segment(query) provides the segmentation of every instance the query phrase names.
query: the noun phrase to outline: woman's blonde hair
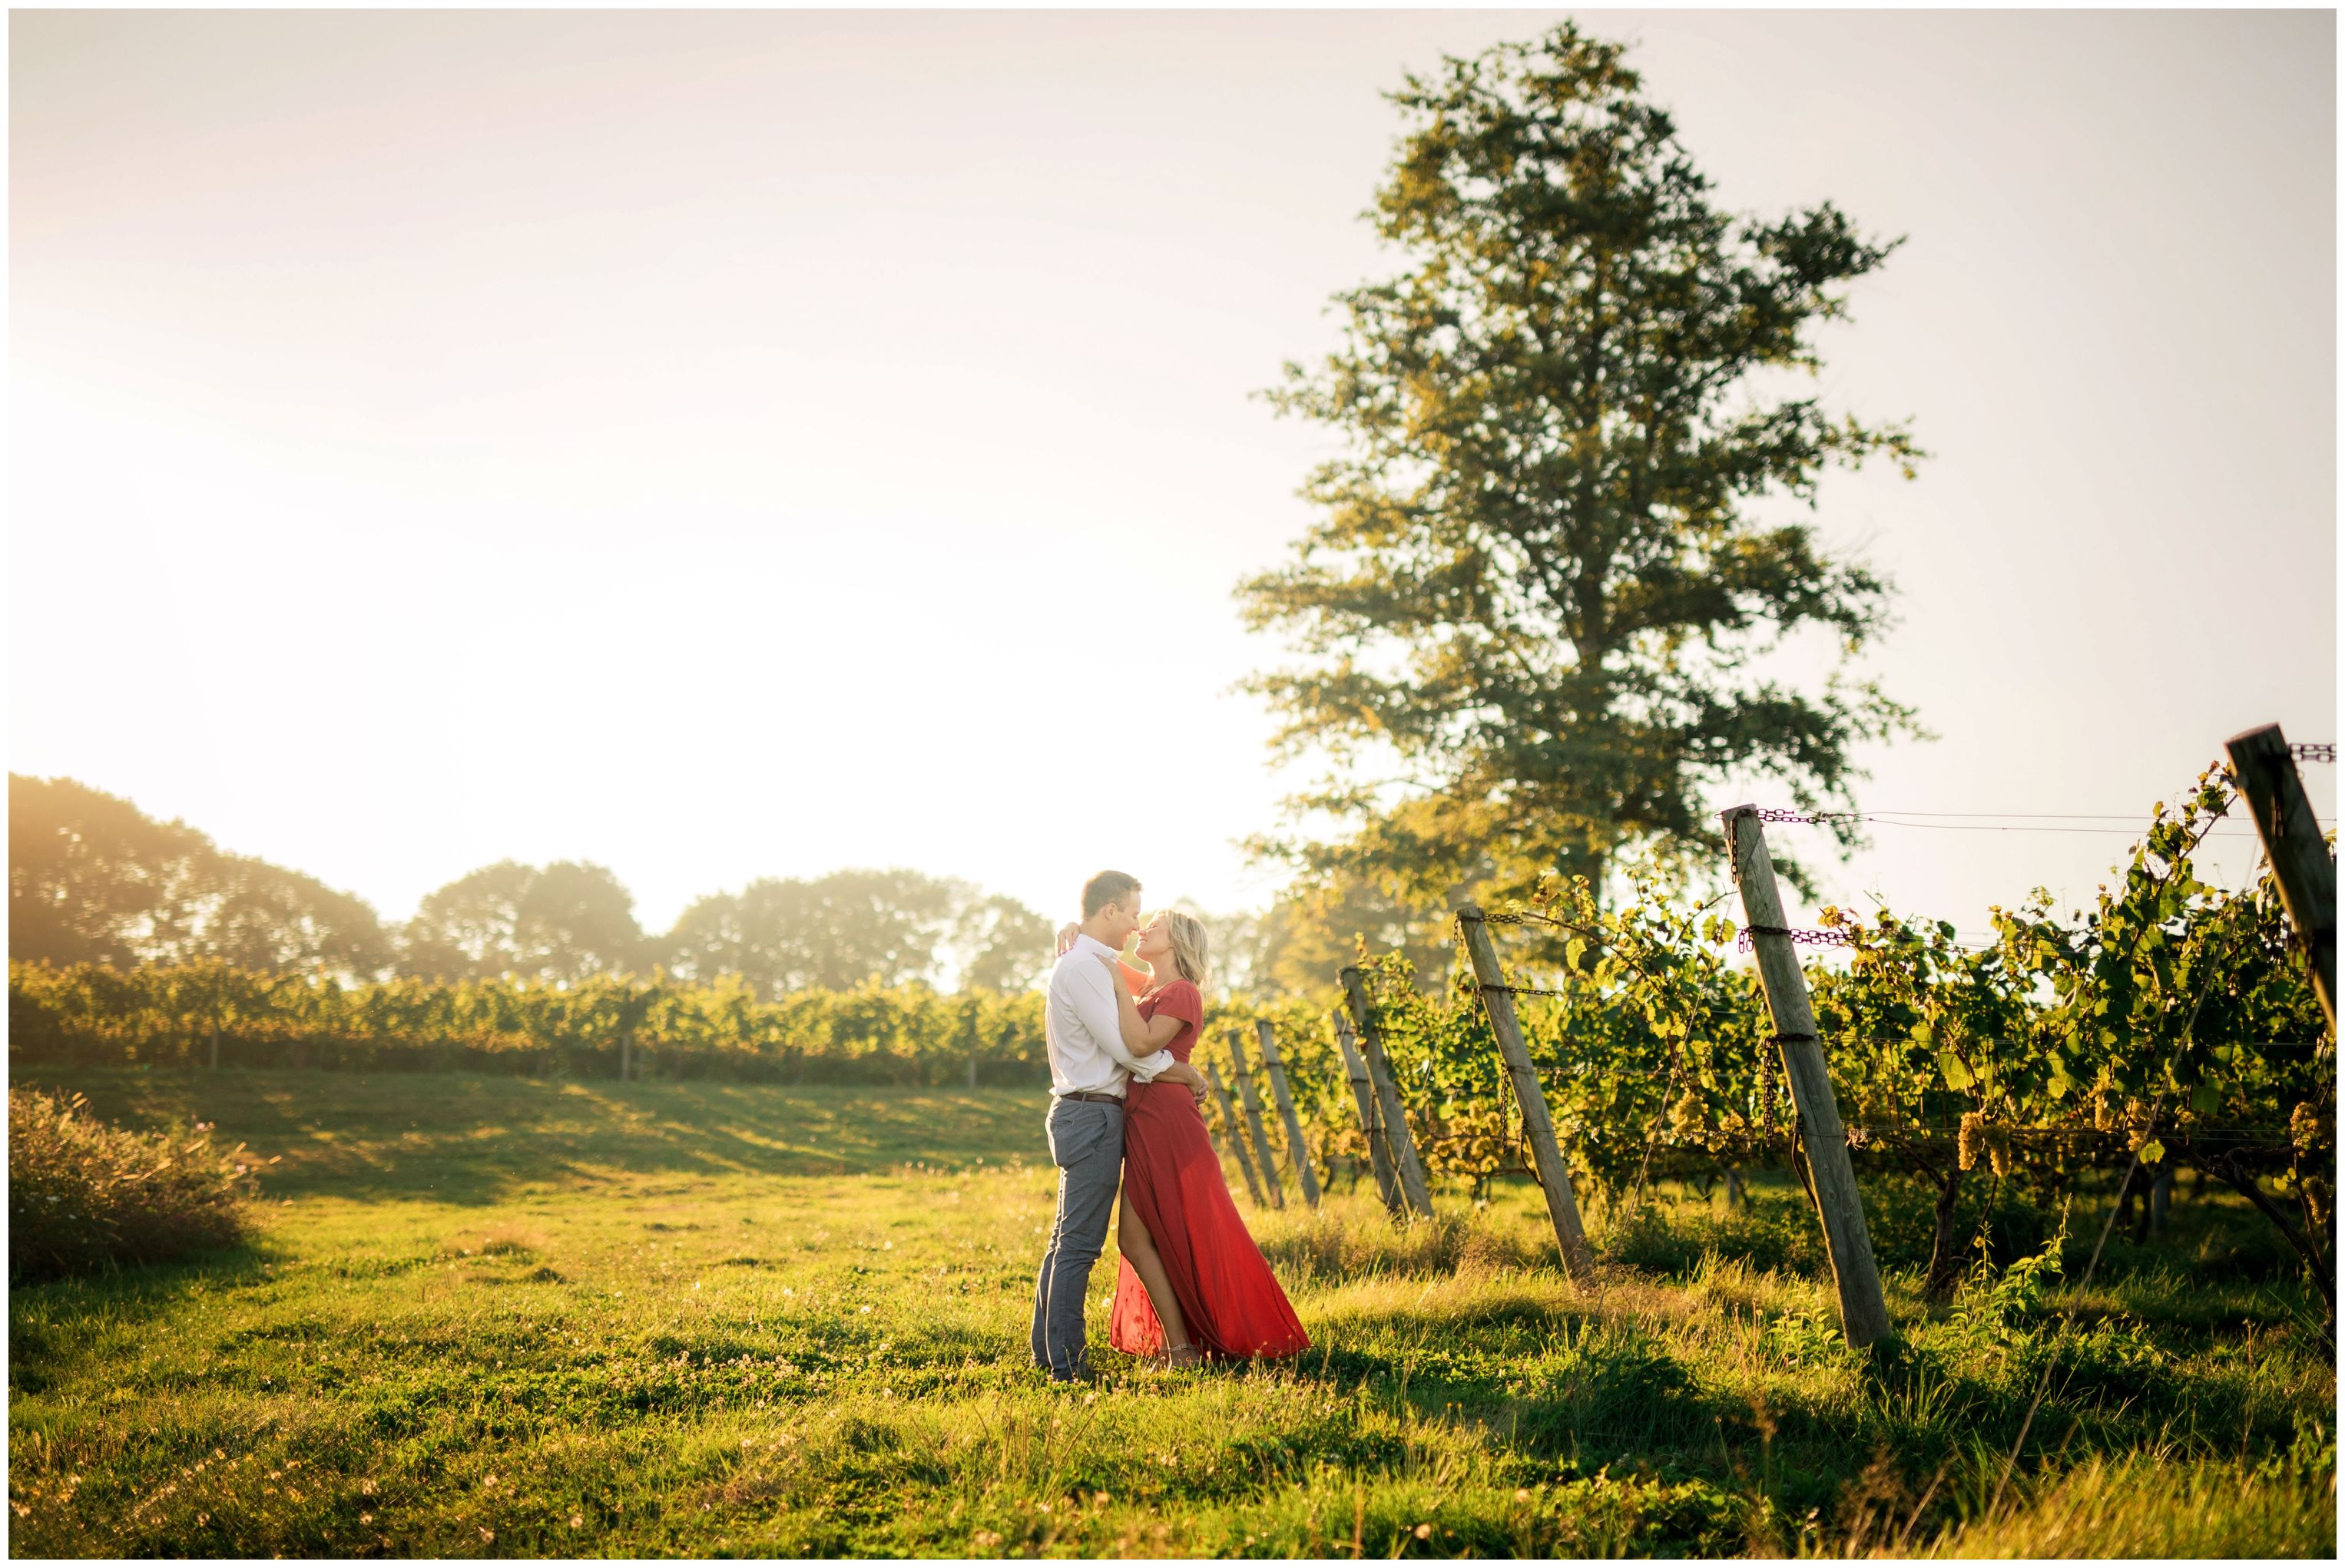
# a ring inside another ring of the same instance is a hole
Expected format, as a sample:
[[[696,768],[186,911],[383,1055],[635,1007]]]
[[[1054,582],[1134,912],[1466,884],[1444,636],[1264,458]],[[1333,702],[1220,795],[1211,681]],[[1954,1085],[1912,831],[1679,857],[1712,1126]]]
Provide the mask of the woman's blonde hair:
[[[1196,917],[1176,910],[1167,910],[1165,919],[1175,966],[1183,976],[1203,990],[1208,977],[1210,945],[1206,930]]]

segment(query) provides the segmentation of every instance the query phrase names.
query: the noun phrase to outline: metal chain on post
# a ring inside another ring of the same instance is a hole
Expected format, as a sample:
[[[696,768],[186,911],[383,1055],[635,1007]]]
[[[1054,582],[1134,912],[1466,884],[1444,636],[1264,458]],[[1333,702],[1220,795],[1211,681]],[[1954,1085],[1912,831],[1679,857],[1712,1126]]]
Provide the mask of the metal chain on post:
[[[1768,936],[1784,937],[1796,944],[1822,946],[1848,946],[1851,942],[1850,933],[1841,930],[1798,929],[1768,926],[1751,925],[1740,927],[1737,942],[1738,952],[1754,951],[1756,936]]]

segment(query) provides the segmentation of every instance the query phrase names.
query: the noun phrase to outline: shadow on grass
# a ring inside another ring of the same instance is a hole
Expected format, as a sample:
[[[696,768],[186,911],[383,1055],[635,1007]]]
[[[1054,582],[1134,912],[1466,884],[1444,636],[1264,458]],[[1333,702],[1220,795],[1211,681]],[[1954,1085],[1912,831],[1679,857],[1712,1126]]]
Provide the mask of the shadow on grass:
[[[645,1175],[807,1177],[884,1172],[916,1161],[944,1168],[1048,1159],[1041,1093],[1023,1089],[910,1090],[841,1086],[796,1087],[715,1082],[618,1084],[451,1074],[358,1074],[293,1070],[198,1072],[110,1068],[43,1074],[41,1084],[84,1092],[97,1115],[132,1127],[160,1128],[212,1121],[222,1143],[246,1142],[262,1159],[277,1158],[263,1179],[267,1195],[494,1204],[525,1186],[587,1187]]]
[[[69,1325],[97,1322],[127,1328],[160,1320],[198,1292],[246,1290],[266,1281],[270,1266],[285,1261],[282,1254],[260,1242],[201,1251],[170,1262],[116,1267],[84,1275],[23,1284],[10,1283],[9,1384],[12,1394],[43,1393],[74,1361]]]

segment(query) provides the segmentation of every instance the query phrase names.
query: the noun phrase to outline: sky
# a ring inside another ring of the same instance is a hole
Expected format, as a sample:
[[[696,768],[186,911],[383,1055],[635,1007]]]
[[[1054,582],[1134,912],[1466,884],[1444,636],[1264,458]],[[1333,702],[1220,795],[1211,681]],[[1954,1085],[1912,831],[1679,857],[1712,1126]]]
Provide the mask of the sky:
[[[1269,715],[1233,683],[1287,655],[1238,623],[1233,585],[1282,561],[1312,515],[1295,488],[1332,444],[1254,396],[1338,340],[1329,296],[1401,268],[1362,220],[1400,125],[1380,94],[1440,58],[1534,35],[1565,12],[748,13],[14,12],[8,22],[9,767],[76,778],[362,895],[397,921],[429,890],[492,860],[590,860],[616,871],[655,930],[700,894],[853,865],[906,865],[1010,893],[1055,917],[1103,865],[1210,909],[1261,907],[1283,877],[1240,851],[1305,776],[1268,767]],[[1724,207],[1767,215],[1829,200],[1901,248],[1821,339],[1827,406],[1913,427],[1932,457],[1911,484],[1884,470],[1828,478],[1813,521],[1898,584],[1897,627],[1860,662],[1937,737],[1863,749],[1867,810],[2096,816],[1879,827],[1822,891],[1980,926],[2039,884],[2073,902],[2236,731],[2277,719],[2293,739],[2336,740],[2335,36],[2332,12],[1577,12],[1585,28],[1623,40]],[[2218,874],[2243,876],[2253,850],[2244,824],[2211,846]],[[1761,779],[1733,782],[1714,804],[1791,804]],[[2315,811],[2335,814],[2334,768],[2309,767]]]

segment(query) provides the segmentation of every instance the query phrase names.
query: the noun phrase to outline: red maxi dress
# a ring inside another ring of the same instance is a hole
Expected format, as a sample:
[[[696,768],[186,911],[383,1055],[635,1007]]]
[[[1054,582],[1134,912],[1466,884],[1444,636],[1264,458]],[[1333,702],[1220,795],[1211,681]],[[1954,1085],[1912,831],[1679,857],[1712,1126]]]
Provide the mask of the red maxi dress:
[[[1208,1357],[1230,1359],[1292,1355],[1310,1344],[1295,1313],[1236,1210],[1193,1095],[1181,1084],[1132,1084],[1126,1090],[1123,1189],[1163,1262],[1193,1344]],[[1121,1260],[1108,1336],[1113,1349],[1137,1355],[1153,1354],[1164,1347],[1164,1330],[1143,1285],[1128,1260]],[[1166,1048],[1187,1063],[1202,1026],[1203,1000],[1194,984],[1175,978],[1138,1001],[1142,1017],[1176,1016],[1184,1025]]]

